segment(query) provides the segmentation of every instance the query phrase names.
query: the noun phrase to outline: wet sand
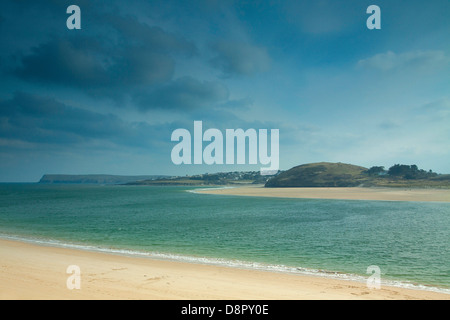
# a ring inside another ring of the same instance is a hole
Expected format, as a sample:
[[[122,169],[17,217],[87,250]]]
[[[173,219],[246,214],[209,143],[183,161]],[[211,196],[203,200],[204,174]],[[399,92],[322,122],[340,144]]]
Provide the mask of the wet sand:
[[[252,196],[261,197],[305,198],[314,199],[331,199],[354,200],[369,200],[392,201],[423,201],[450,202],[450,189],[416,189],[394,188],[364,188],[360,187],[348,188],[266,188],[262,186],[242,186],[244,187],[221,188],[201,189],[195,192],[200,193],[222,195]]]

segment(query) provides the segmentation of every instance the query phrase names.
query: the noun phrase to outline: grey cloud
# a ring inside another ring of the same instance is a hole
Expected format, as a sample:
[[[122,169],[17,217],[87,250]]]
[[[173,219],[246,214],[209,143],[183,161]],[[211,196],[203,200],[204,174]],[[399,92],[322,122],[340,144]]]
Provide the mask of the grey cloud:
[[[241,43],[226,41],[220,41],[211,46],[216,55],[211,61],[213,66],[220,69],[226,76],[235,75],[250,75],[262,72],[268,71],[270,67],[271,61],[270,57],[265,48],[256,46],[246,43]]]
[[[450,118],[450,98],[444,97],[444,98],[431,102],[417,108],[416,109],[417,114],[423,117],[431,119],[435,121],[448,121],[448,118]]]
[[[400,54],[389,51],[385,53],[380,53],[368,58],[359,60],[357,64],[358,67],[367,68],[384,71],[387,71],[399,69],[420,69],[439,68],[449,64],[450,60],[443,51],[434,51],[430,50],[428,51],[415,51],[400,53]]]
[[[131,85],[151,85],[164,82],[168,80],[172,77],[174,70],[174,60],[168,56],[158,53],[156,53],[146,48],[131,48],[120,57],[108,71],[111,78],[112,84],[115,87],[119,87],[125,90]]]
[[[32,54],[22,57],[22,66],[16,69],[15,73],[23,79],[39,82],[70,86],[89,89],[108,88],[115,90],[119,85],[124,90],[129,89],[129,85],[143,85],[168,80],[172,75],[174,67],[174,61],[169,57],[146,48],[132,47],[126,50],[118,49],[109,50],[102,42],[89,38],[72,38],[62,40],[56,39],[32,49]]]
[[[12,99],[0,101],[0,138],[42,144],[55,144],[69,146],[80,143],[87,143],[97,140],[101,140],[106,142],[129,147],[150,147],[152,143],[152,136],[155,140],[163,134],[165,139],[170,136],[169,126],[151,126],[144,122],[126,122],[112,114],[102,114],[83,109],[70,106],[51,98],[25,93],[16,93]]]
[[[399,124],[393,121],[389,120],[385,120],[378,124],[379,129],[387,130],[396,129],[400,127],[400,125]]]
[[[142,110],[157,109],[177,109],[189,111],[207,107],[211,107],[220,102],[227,101],[229,94],[228,89],[223,85],[217,82],[200,81],[190,77],[184,77],[179,79],[178,79],[151,92],[139,94],[135,98],[135,102],[139,105]]]
[[[32,49],[30,54],[22,57],[22,66],[16,69],[15,72],[18,76],[27,80],[39,82],[81,87],[100,86],[105,86],[111,81],[108,76],[108,66],[101,61],[106,58],[104,51],[96,40],[87,38],[82,39],[78,38],[73,39],[61,40],[55,39]]]
[[[38,84],[50,84],[80,89],[92,96],[100,96],[114,98],[132,95],[137,88],[165,83],[172,78],[175,66],[175,59],[179,54],[188,57],[196,53],[195,45],[181,37],[166,32],[161,28],[147,25],[130,16],[108,15],[100,19],[105,25],[101,27],[73,35],[55,36],[51,39],[32,48],[29,53],[22,53],[19,58],[19,66],[14,69],[13,73],[22,79]]]
[[[247,110],[254,104],[254,100],[248,97],[245,98],[237,99],[227,101],[220,106],[224,108],[226,109],[237,110]]]
[[[105,21],[115,28],[120,34],[126,45],[136,45],[143,46],[147,48],[152,48],[155,52],[168,53],[180,53],[189,55],[193,55],[197,53],[197,49],[194,43],[176,35],[166,32],[161,28],[157,26],[150,26],[144,23],[140,22],[133,16],[110,16],[105,17]]]
[[[285,1],[282,5],[287,21],[298,28],[301,32],[316,36],[337,33],[350,28],[352,24],[359,21],[354,18],[359,16],[360,12],[364,13],[367,7],[358,0],[347,0],[344,6],[338,1]]]

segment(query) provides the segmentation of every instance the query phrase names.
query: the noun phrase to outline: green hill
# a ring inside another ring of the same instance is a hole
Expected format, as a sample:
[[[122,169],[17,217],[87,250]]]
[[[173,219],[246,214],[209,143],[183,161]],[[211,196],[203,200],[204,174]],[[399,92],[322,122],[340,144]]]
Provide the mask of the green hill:
[[[450,188],[450,175],[437,174],[430,171],[419,170],[416,165],[394,165],[387,171],[382,167],[373,167],[370,169],[363,167],[350,164],[338,163],[321,162],[319,163],[304,164],[283,172],[269,180],[265,186],[268,187],[356,187],[360,186],[369,187],[400,187],[423,188]]]
[[[357,186],[363,183],[367,180],[367,176],[363,173],[368,169],[363,167],[349,164],[339,163],[319,162],[321,163],[316,163],[300,165],[281,173],[277,176],[271,179],[266,183],[266,187],[352,187]]]

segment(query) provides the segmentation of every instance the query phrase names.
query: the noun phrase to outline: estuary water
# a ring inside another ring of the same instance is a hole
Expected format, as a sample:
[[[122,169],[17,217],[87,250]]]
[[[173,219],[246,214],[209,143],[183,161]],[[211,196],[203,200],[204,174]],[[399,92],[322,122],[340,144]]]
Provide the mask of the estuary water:
[[[425,289],[450,293],[450,203],[419,202],[360,201],[247,197],[195,194],[195,188],[185,187],[68,185],[15,184],[0,184],[0,238],[33,242],[40,244],[155,258],[284,272],[310,274],[360,281],[364,281],[372,275],[368,271],[368,266],[378,266],[382,283],[406,287]]]

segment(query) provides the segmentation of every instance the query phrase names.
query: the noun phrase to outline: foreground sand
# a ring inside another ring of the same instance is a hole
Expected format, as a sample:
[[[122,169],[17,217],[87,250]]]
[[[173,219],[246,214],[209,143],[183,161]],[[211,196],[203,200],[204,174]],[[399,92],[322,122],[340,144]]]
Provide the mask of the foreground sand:
[[[0,299],[166,299],[200,300],[225,299],[263,299],[270,300],[287,299],[429,299],[450,300],[450,295],[427,291],[411,290],[383,286],[379,289],[368,289],[364,283],[307,276],[286,274],[195,264],[123,256],[63,248],[49,247],[7,240],[0,240]],[[81,289],[68,290],[66,283],[69,276],[65,271],[69,265],[78,265],[81,270]]]
[[[416,189],[394,188],[364,188],[360,187],[348,188],[265,188],[262,186],[244,186],[244,187],[213,189],[207,189],[197,190],[196,192],[201,193],[225,195],[251,196],[270,197],[299,198],[322,199],[336,199],[359,200],[373,200],[396,201],[423,201],[450,202],[450,189]]]

